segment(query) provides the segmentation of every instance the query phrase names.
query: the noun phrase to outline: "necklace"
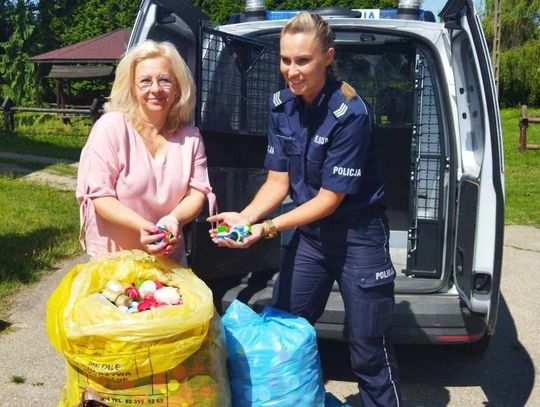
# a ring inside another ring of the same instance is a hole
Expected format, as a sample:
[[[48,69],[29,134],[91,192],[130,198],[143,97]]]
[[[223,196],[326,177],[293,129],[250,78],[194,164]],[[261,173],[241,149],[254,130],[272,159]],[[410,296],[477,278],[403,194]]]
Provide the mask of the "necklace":
[[[159,150],[162,145],[164,140],[163,136],[159,134],[157,135],[152,139],[150,139],[143,135],[143,133],[139,133],[141,136],[145,145],[152,156],[155,156],[156,152]]]
[[[156,154],[159,154],[162,146],[167,142],[167,138],[163,135],[161,131],[154,130],[147,128],[149,127],[139,126],[138,133],[141,137],[147,149],[152,156],[156,159]]]

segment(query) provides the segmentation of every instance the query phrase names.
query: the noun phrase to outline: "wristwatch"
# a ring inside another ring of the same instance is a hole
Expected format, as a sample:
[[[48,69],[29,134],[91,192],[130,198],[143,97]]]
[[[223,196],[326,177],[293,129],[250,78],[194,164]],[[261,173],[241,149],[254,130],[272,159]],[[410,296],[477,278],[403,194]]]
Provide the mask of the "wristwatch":
[[[265,232],[267,229],[268,233],[263,237],[266,239],[270,239],[275,237],[278,233],[278,231],[274,223],[271,219],[267,219],[263,221],[263,225],[265,226]]]

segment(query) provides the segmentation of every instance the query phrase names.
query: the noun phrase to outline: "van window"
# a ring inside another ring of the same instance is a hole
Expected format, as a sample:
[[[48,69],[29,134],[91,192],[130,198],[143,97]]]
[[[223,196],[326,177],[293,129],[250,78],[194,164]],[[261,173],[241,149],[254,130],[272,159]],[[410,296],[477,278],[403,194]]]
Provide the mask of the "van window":
[[[279,70],[279,52],[276,43],[257,42],[207,28],[203,28],[202,34],[201,67],[198,73],[199,94],[198,125],[202,131],[208,131],[220,133],[240,134],[266,137],[267,133],[269,95],[283,87]]]

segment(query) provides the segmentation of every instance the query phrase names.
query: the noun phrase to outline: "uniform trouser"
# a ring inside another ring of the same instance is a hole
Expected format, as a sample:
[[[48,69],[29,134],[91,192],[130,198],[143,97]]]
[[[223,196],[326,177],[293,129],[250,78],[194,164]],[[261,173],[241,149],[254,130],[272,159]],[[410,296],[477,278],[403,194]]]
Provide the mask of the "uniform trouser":
[[[377,238],[379,231],[366,233],[366,227],[356,230],[343,230],[339,225],[321,229],[318,237],[296,230],[286,252],[280,274],[273,291],[273,306],[283,309],[307,319],[313,325],[323,313],[334,282],[338,282],[344,303],[352,369],[360,389],[360,396],[364,407],[377,406],[399,406],[401,402],[398,368],[390,338],[391,317],[394,304],[393,277],[379,285],[373,285],[372,273],[389,268],[383,263],[390,262],[387,237],[382,241]],[[381,218],[370,227],[376,224],[381,225]]]

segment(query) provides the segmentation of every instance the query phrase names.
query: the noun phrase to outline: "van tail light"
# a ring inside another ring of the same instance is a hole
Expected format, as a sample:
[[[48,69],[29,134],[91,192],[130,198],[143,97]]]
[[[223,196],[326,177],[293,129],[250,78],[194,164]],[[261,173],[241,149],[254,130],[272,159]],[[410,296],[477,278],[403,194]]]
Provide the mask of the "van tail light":
[[[440,342],[458,342],[462,343],[469,342],[475,342],[479,340],[484,336],[484,332],[480,333],[467,335],[442,335],[436,336],[437,341]]]

